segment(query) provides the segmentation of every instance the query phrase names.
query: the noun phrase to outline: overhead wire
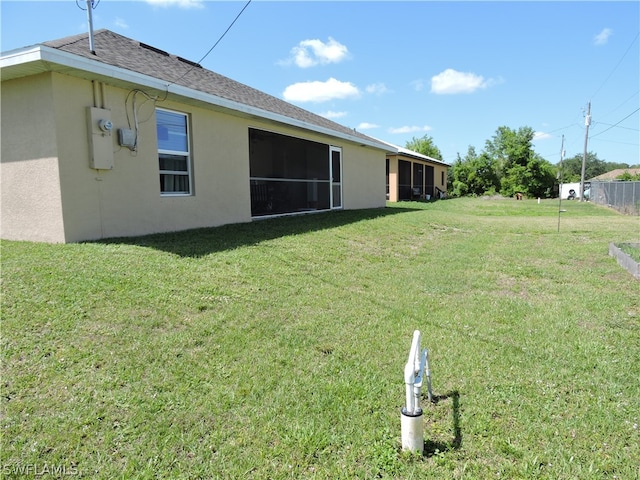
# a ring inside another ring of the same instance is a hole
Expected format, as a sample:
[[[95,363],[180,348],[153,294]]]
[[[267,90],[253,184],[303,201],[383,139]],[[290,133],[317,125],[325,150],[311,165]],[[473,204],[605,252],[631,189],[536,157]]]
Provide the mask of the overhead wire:
[[[606,117],[616,111],[640,93],[640,90],[638,90],[630,96],[617,106],[606,114],[602,115],[602,118]]]
[[[617,126],[619,128],[634,131],[640,131],[640,129],[636,128],[620,126],[616,124],[617,125],[608,124],[610,123],[600,122],[593,122],[597,125],[603,125],[613,127]]]
[[[640,33],[637,33],[619,60],[604,80],[590,98],[594,98],[598,94],[611,78],[628,54],[638,39]],[[640,107],[619,121],[605,129],[589,136],[588,139],[592,139],[610,130],[615,127],[624,128],[628,127],[619,127],[619,124],[639,111]],[[602,116],[605,117],[616,111],[637,95],[638,91],[635,92],[620,104],[608,113]],[[594,125],[608,125],[602,122],[594,122]],[[598,138],[598,141],[607,141],[600,138]],[[623,142],[614,142],[618,144]]]
[[[136,152],[139,141],[139,125],[149,119],[140,120],[138,117],[139,110],[150,100],[154,105],[158,102],[166,101],[169,91],[169,87],[183,78],[194,68],[199,67],[202,62],[215,48],[229,31],[249,5],[252,0],[248,0],[247,2],[224,32],[215,43],[199,61],[194,63],[177,79],[167,84],[163,97],[157,96],[153,96],[142,90],[138,89],[134,89],[130,91],[125,100],[125,108],[127,120],[129,127],[134,133],[135,139],[132,151]],[[137,105],[136,97],[140,94],[144,96],[145,100],[141,105]],[[128,105],[132,99],[131,112],[130,116]],[[75,0],[79,8],[78,0]]]
[[[611,77],[620,65],[626,56],[629,52],[636,41],[640,33],[637,33],[627,49],[618,62],[603,82],[594,93],[591,97],[593,99],[597,93],[601,90]]]
[[[226,35],[230,30],[246,9],[253,0],[248,0],[244,6],[236,16],[227,28],[214,44],[206,53],[202,58],[188,69],[178,78],[167,85],[167,89],[171,85],[176,83],[186,76],[193,69],[200,65],[211,53]]]
[[[639,111],[640,111],[640,107],[622,119],[615,124],[612,125],[608,128],[589,137],[590,139],[602,134],[613,128],[617,126],[622,122],[633,115]]]

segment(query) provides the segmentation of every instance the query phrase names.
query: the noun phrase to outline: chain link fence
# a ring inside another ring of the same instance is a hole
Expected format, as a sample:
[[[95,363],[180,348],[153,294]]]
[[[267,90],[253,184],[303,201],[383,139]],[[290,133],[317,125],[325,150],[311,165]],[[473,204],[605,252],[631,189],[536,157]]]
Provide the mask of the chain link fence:
[[[640,215],[640,181],[611,181],[605,182],[591,181],[590,185],[589,200],[597,204],[613,208],[625,214],[632,215]]]

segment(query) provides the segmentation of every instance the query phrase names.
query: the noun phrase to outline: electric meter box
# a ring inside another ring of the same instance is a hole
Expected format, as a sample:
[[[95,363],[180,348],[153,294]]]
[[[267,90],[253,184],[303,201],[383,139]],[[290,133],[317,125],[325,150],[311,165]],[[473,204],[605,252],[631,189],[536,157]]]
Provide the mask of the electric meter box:
[[[112,132],[113,128],[111,120],[111,111],[106,109],[91,107],[87,107],[87,117],[90,163],[90,167],[94,169],[105,170],[112,170],[114,165],[113,140]]]

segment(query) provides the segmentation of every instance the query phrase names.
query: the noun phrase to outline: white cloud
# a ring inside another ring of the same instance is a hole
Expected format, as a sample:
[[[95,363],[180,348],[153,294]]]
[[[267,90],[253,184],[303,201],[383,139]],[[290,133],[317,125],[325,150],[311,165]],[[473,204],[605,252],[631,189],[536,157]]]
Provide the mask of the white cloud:
[[[288,101],[297,102],[313,102],[317,103],[337,99],[341,99],[356,98],[360,96],[360,92],[356,86],[349,82],[342,82],[330,77],[326,82],[317,81],[303,82],[293,84],[287,87],[283,93],[283,98]]]
[[[319,114],[323,117],[330,119],[342,118],[348,115],[348,112],[344,111],[339,112],[331,111],[332,110]]]
[[[551,134],[544,132],[540,131],[536,131],[534,134],[533,141],[544,140],[555,138]]]
[[[176,6],[176,7],[188,9],[193,8],[204,8],[204,0],[144,0],[148,3],[154,6],[163,7],[171,7]]]
[[[366,92],[372,94],[381,95],[389,92],[389,90],[384,83],[376,83],[374,84],[368,85],[365,89]]]
[[[331,63],[338,63],[349,57],[349,53],[346,46],[329,37],[328,42],[325,43],[317,39],[309,39],[301,41],[297,46],[291,49],[291,58],[285,61],[280,63],[286,65],[293,63],[301,68],[306,68],[318,65],[323,65]]]
[[[594,37],[594,44],[597,45],[603,45],[607,43],[609,38],[613,33],[613,30],[609,28],[604,28],[601,32]]]
[[[430,126],[424,125],[426,126],[406,126],[394,128],[390,128],[388,131],[393,134],[403,134],[419,132],[426,132],[431,130]]]
[[[115,26],[122,29],[126,29],[130,27],[129,26],[123,18],[117,17],[114,22]]]
[[[431,92],[438,94],[449,94],[472,93],[479,89],[483,89],[501,82],[502,84],[502,80],[489,79],[485,80],[483,76],[467,72],[459,72],[453,69],[447,69],[431,78]]]
[[[379,128],[379,125],[366,122],[362,122],[355,128],[358,130],[367,130]]]

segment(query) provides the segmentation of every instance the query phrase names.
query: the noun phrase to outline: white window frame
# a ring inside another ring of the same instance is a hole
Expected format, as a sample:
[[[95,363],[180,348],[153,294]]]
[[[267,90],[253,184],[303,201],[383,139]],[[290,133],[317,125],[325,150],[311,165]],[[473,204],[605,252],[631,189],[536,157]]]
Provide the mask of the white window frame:
[[[179,191],[179,192],[162,191],[162,184],[160,184],[160,192],[161,196],[173,197],[180,196],[193,196],[193,189],[191,157],[190,126],[190,120],[189,115],[183,112],[160,108],[156,108],[156,111],[163,111],[172,114],[182,116],[185,118],[185,125],[186,145],[187,151],[180,151],[160,149],[158,140],[158,163],[160,154],[172,155],[185,157],[186,161],[186,171],[166,170],[160,169],[160,162],[158,164],[160,179],[162,175],[186,176],[188,180],[188,192]]]
[[[329,146],[329,165],[331,182],[330,185],[330,208],[334,210],[343,209],[343,167],[342,148],[335,146]],[[335,153],[339,154],[339,163],[338,167],[339,171],[335,173],[333,166],[333,154]],[[339,202],[335,200],[334,189],[336,187],[338,188],[339,196]]]

